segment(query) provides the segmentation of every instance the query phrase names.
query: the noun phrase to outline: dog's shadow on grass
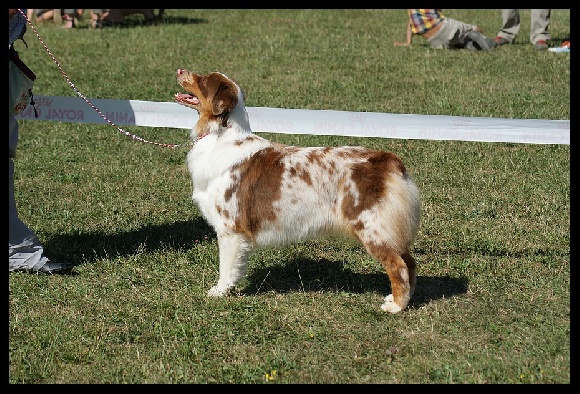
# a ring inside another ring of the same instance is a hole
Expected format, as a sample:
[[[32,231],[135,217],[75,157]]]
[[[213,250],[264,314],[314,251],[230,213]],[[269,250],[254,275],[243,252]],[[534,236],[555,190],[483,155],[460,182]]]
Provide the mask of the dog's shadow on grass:
[[[70,261],[79,255],[87,263],[104,258],[119,257],[128,257],[143,249],[152,252],[168,249],[185,250],[193,248],[197,243],[215,239],[215,232],[201,216],[196,218],[160,225],[151,225],[134,230],[115,234],[109,234],[98,232],[64,235],[60,234],[54,235],[44,242],[46,251],[55,259]],[[367,273],[355,272],[345,266],[345,262],[322,259],[315,260],[298,256],[275,266],[258,267],[252,266],[248,273],[244,294],[257,294],[273,291],[278,293],[299,292],[334,292],[363,293],[372,292],[385,295],[391,292],[389,279],[385,272]],[[420,265],[415,293],[409,305],[418,307],[436,299],[453,297],[467,292],[467,278],[435,277],[420,276]]]
[[[390,283],[386,272],[368,273],[358,273],[344,267],[344,263],[323,259],[317,260],[297,258],[280,265],[265,267],[253,267],[248,273],[246,285],[243,290],[244,294],[258,294],[273,291],[278,293],[297,292],[343,292],[360,294],[369,292],[386,295],[391,292]],[[410,303],[414,307],[420,307],[434,300],[466,294],[468,286],[468,278],[436,277],[430,277],[418,275],[415,292]]]
[[[150,225],[135,230],[112,234],[97,232],[67,235],[56,234],[43,243],[48,254],[55,259],[69,261],[80,256],[88,263],[102,258],[121,257],[128,257],[143,249],[149,252],[153,252],[167,249],[184,250],[191,249],[196,243],[215,238],[215,231],[201,218],[190,219],[162,225]]]

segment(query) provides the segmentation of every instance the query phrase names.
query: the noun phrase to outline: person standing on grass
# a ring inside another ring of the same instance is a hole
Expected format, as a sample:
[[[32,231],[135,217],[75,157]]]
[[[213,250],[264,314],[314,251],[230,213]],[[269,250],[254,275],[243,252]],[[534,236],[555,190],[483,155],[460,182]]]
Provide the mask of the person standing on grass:
[[[531,9],[530,40],[536,50],[548,50],[548,41],[552,38],[548,29],[550,23],[551,9]],[[502,9],[502,26],[498,32],[495,41],[498,46],[512,43],[515,39],[520,29],[520,15],[518,9]]]
[[[430,47],[437,49],[459,49],[464,48],[470,50],[492,50],[496,46],[494,41],[483,35],[481,31],[477,26],[469,24],[450,18],[445,17],[441,9],[408,9],[408,16],[406,42],[395,42],[394,46],[411,46],[413,34],[418,35],[426,39]]]
[[[53,261],[44,256],[44,249],[36,234],[19,218],[15,201],[14,182],[14,160],[18,136],[18,122],[15,115],[26,107],[26,102],[22,104],[22,99],[32,98],[31,91],[35,75],[19,58],[13,46],[16,40],[21,39],[26,46],[23,36],[26,31],[26,17],[17,9],[9,9],[9,272],[20,271],[42,274],[66,274],[71,272],[73,264]]]

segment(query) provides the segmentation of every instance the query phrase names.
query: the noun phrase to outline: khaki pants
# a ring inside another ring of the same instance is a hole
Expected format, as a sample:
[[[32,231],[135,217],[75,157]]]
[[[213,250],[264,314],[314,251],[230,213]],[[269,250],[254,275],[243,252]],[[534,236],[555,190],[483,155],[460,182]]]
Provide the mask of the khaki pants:
[[[548,29],[549,28],[551,13],[551,9],[531,9],[530,34],[530,41],[533,45],[539,40],[547,41],[551,39],[551,36]],[[497,35],[508,40],[509,42],[513,42],[520,30],[520,15],[518,9],[502,9],[502,18],[503,24]]]
[[[435,34],[427,38],[426,39],[431,47],[437,49],[463,48],[468,41],[466,34],[471,31],[477,30],[477,27],[451,18],[446,18],[438,25],[441,26]]]

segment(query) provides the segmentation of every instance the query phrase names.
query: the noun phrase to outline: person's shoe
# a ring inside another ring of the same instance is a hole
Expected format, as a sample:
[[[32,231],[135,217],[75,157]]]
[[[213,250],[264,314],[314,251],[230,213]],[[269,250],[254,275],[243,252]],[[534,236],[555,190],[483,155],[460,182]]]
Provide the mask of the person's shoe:
[[[569,53],[570,51],[570,41],[566,41],[559,47],[556,47],[550,48],[547,50],[551,52],[562,53]]]
[[[496,46],[500,46],[505,45],[510,43],[511,42],[507,39],[503,37],[499,36],[498,36],[494,39]]]
[[[74,264],[62,262],[56,262],[49,259],[44,265],[37,269],[21,268],[14,270],[16,272],[26,272],[36,274],[46,274],[50,275],[57,274],[63,275],[64,274],[70,274],[74,266]]]
[[[42,266],[37,270],[40,272],[46,274],[69,274],[72,270],[75,264],[63,262],[57,262],[49,260]]]
[[[467,38],[469,39],[468,43],[471,42],[473,43],[473,47],[477,50],[481,50],[486,51],[494,49],[496,45],[494,41],[488,38],[481,33],[477,31],[469,31],[467,34]],[[466,48],[473,50],[470,45],[466,44]]]
[[[539,40],[534,43],[534,48],[537,50],[546,50],[548,49],[548,45],[546,41],[544,40]]]

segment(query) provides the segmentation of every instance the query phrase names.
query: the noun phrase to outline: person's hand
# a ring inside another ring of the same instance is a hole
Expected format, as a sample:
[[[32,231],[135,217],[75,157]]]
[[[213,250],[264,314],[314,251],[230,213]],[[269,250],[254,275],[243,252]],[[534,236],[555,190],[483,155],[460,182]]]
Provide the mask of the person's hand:
[[[394,46],[398,47],[405,46],[410,46],[410,43],[402,42],[394,42]]]

